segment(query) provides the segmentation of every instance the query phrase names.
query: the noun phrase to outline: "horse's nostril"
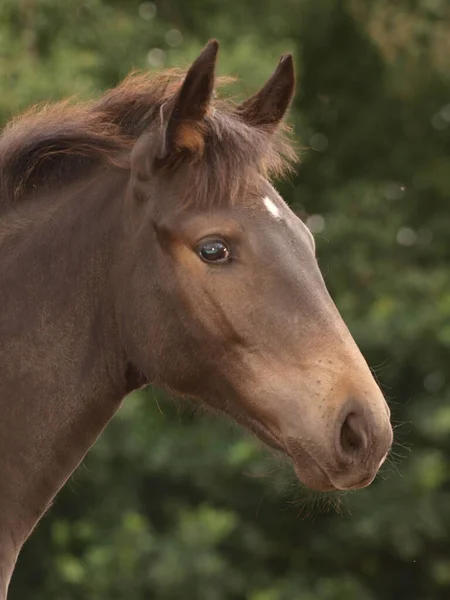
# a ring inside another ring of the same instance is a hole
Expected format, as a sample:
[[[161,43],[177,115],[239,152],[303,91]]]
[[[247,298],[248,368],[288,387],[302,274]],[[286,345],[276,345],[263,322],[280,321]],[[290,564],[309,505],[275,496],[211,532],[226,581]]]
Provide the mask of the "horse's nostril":
[[[330,478],[334,486],[340,489],[348,489],[367,486],[374,478],[379,468],[381,458],[386,456],[389,451],[392,441],[392,429],[388,420],[383,420],[384,414],[380,411],[376,413],[367,402],[352,399],[342,406],[341,411],[336,421],[334,455],[334,460],[329,469]]]
[[[340,445],[342,454],[349,457],[357,455],[363,452],[367,449],[368,442],[367,429],[363,417],[359,416],[355,413],[351,412],[346,417],[342,425],[340,433]]]

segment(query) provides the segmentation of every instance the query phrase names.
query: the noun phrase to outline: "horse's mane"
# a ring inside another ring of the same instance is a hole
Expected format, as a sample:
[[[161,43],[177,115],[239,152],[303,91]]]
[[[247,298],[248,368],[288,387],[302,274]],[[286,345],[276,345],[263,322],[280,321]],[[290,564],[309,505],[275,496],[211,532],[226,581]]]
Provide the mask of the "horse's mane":
[[[53,189],[69,184],[91,172],[100,165],[111,165],[128,170],[130,151],[136,140],[159,115],[161,106],[174,96],[186,73],[178,70],[167,70],[159,74],[133,73],[116,87],[106,92],[99,100],[80,103],[62,102],[32,108],[12,120],[6,127],[0,137],[0,210],[21,201],[28,195],[37,191]],[[275,134],[269,135],[265,129],[247,126],[234,111],[235,105],[232,101],[214,99],[213,109],[206,119],[207,151],[201,162],[205,166],[197,174],[195,192],[198,199],[230,193],[230,186],[244,169],[254,168],[268,176],[281,176],[296,157],[286,134],[287,126],[280,126]],[[226,81],[218,79],[218,87]]]

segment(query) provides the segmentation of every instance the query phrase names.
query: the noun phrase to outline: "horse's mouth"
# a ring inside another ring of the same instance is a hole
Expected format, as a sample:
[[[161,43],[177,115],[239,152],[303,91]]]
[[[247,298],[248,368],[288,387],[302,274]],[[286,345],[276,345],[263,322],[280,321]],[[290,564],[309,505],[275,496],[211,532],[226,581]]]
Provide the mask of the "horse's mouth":
[[[308,452],[296,444],[294,449],[291,444],[286,445],[281,439],[264,424],[260,421],[255,419],[249,419],[246,424],[248,428],[254,432],[262,441],[271,447],[282,452],[289,457],[292,461],[296,475],[300,482],[312,489],[318,491],[330,491],[338,489],[331,481],[326,473]]]
[[[317,491],[332,491],[338,489],[332,482],[330,478],[325,471],[313,457],[303,448],[296,446],[294,451],[288,451],[288,454],[292,460],[294,465],[294,469],[298,479],[308,487]]]
[[[326,461],[320,461],[296,439],[288,437],[284,440],[261,421],[250,417],[240,421],[266,444],[273,448],[282,452],[292,460],[295,473],[299,481],[312,490],[325,492],[330,491],[357,489],[364,488],[371,484],[379,468],[383,463],[387,455],[381,460],[377,469],[364,467],[363,471],[356,469],[348,471],[322,466]]]

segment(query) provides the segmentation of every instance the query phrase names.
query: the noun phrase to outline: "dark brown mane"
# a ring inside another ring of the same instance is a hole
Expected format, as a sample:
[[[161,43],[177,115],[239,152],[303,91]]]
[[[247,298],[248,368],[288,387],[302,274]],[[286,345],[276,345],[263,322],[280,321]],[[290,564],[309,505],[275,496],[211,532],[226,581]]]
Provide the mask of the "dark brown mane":
[[[174,96],[185,75],[184,71],[170,70],[157,75],[133,73],[116,87],[106,92],[100,100],[74,104],[67,101],[41,107],[35,107],[12,120],[4,130],[0,138],[0,211],[13,203],[21,201],[28,194],[68,184],[86,175],[101,164],[128,169],[130,150],[136,140],[160,115],[160,108]],[[261,127],[249,127],[234,112],[235,106],[232,102],[215,99],[212,111],[206,117],[204,130],[206,142],[202,159],[198,164],[204,167],[190,170],[194,179],[188,187],[195,186],[197,201],[233,195],[232,185],[244,171],[279,176],[287,170],[296,156],[286,136],[287,127],[280,126],[276,134],[271,135]],[[219,79],[219,86],[225,82]]]

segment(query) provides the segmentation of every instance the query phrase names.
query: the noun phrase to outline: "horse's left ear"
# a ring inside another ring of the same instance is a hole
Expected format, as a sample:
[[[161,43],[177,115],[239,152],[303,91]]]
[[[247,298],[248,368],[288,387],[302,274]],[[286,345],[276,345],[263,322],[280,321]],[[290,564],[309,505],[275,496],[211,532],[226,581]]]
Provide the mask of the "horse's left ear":
[[[219,44],[216,40],[211,39],[191,66],[187,73],[179,91],[167,107],[163,107],[165,127],[159,159],[163,159],[178,151],[187,150],[196,153],[202,153],[204,146],[203,119],[208,111],[213,93],[215,80],[215,67]]]
[[[236,110],[240,117],[248,124],[254,126],[267,126],[275,129],[284,117],[289,107],[293,97],[295,89],[295,74],[292,54],[285,54],[281,58],[275,71],[261,90],[238,106]]]

